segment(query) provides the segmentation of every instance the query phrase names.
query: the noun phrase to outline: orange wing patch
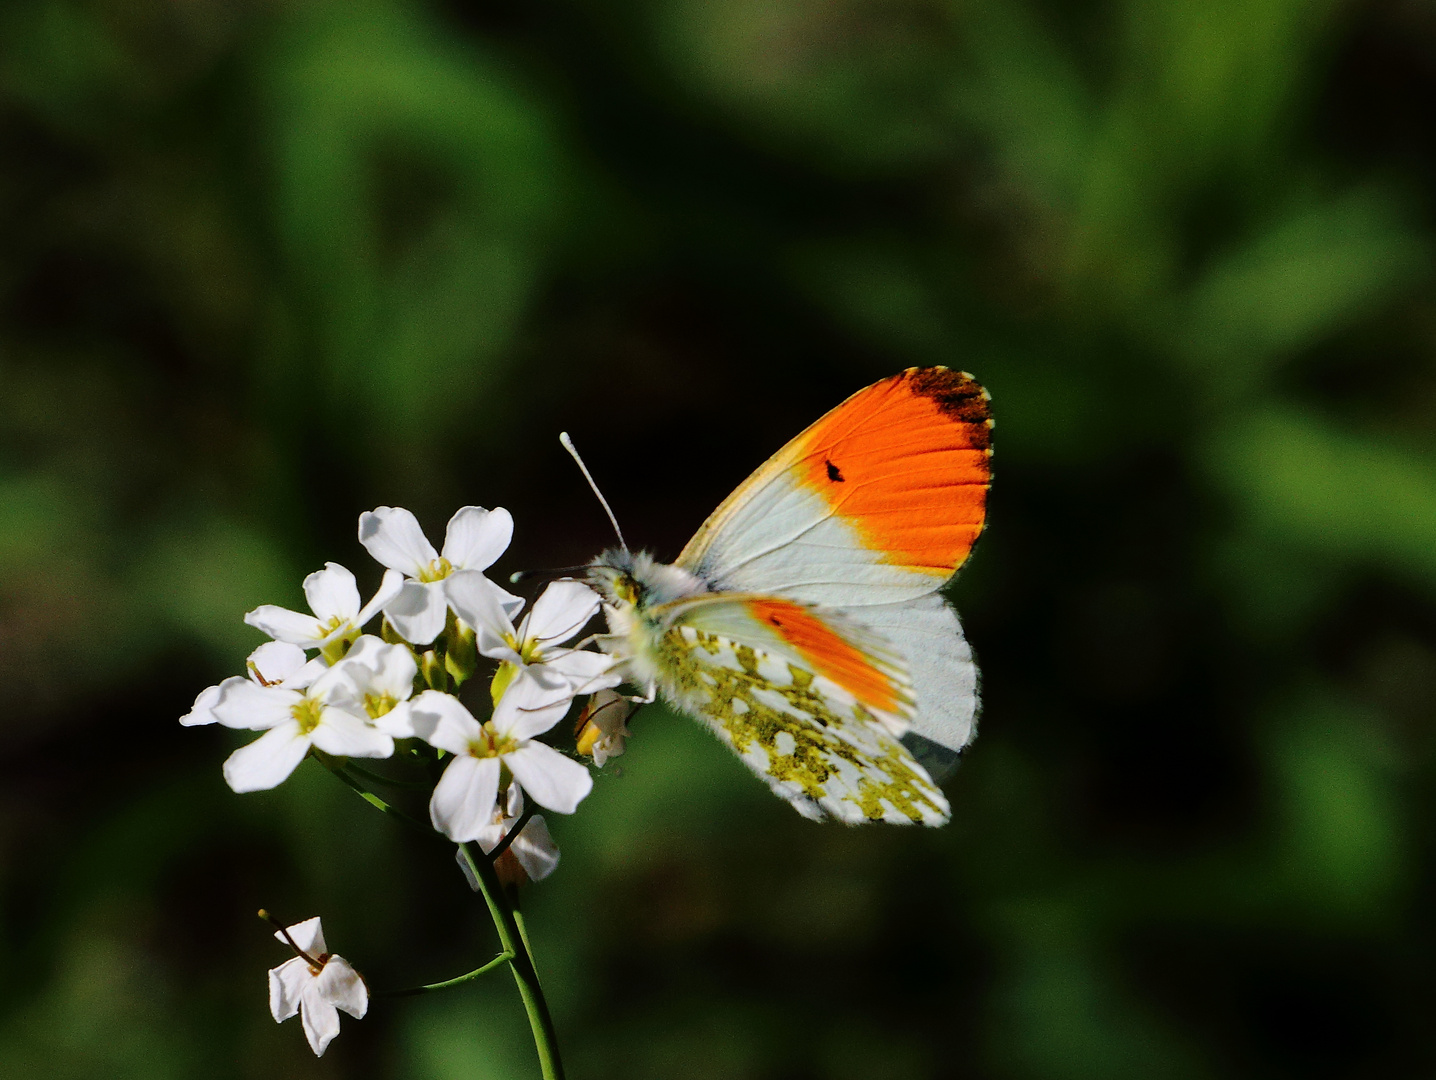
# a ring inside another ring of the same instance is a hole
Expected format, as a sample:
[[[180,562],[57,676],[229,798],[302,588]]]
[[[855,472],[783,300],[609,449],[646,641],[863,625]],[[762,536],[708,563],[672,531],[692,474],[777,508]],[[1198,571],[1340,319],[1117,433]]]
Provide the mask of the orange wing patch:
[[[910,369],[858,392],[802,433],[795,448],[802,483],[825,497],[835,514],[856,527],[869,546],[886,554],[886,561],[946,579],[964,562],[984,525],[986,496],[990,480],[990,421],[987,393],[970,375],[937,367]]]
[[[903,699],[889,677],[870,662],[863,652],[847,641],[802,605],[779,599],[766,597],[748,601],[751,616],[771,628],[813,666],[814,670],[854,695],[863,705],[889,713],[897,711]]]

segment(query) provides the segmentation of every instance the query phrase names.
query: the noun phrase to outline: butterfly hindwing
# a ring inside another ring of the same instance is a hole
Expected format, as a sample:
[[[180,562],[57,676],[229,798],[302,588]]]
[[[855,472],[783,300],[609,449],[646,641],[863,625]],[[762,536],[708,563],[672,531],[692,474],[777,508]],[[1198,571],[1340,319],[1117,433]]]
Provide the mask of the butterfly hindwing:
[[[918,755],[936,779],[942,780],[956,765],[960,751],[975,737],[978,699],[978,671],[955,610],[940,593],[935,592],[905,603],[865,607],[860,611],[865,626],[882,635],[902,659],[912,686],[917,706],[905,743],[925,750]]]
[[[772,790],[810,818],[832,817],[847,822],[944,823],[949,813],[944,795],[900,741],[912,705],[905,673],[863,633],[822,612],[771,597],[713,596],[671,605],[655,646],[655,666],[664,692],[677,705],[704,720]]]

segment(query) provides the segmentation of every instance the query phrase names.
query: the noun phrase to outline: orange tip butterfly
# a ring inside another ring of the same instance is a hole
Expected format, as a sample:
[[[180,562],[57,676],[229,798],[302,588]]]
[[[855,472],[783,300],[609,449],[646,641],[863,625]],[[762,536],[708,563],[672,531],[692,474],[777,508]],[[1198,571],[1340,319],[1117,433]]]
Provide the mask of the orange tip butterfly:
[[[991,457],[989,395],[970,375],[939,367],[909,369],[857,392],[797,436],[750,476],[715,510],[671,565],[623,547],[606,551],[587,568],[588,580],[604,599],[609,628],[603,646],[621,659],[626,680],[701,720],[780,796],[809,818],[942,825],[950,818],[949,804],[932,776],[949,770],[976,732],[977,670],[956,613],[939,592],[965,561],[984,525]]]

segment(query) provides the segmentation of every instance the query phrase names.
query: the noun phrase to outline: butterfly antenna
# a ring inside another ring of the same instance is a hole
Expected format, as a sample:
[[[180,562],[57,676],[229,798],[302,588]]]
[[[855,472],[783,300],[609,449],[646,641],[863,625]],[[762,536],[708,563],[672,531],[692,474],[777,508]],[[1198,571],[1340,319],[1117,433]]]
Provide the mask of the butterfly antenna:
[[[567,432],[561,432],[559,438],[560,442],[574,460],[603,508],[614,530],[621,545],[626,553],[629,549],[616,518],[607,501],[604,497],[575,447]]]

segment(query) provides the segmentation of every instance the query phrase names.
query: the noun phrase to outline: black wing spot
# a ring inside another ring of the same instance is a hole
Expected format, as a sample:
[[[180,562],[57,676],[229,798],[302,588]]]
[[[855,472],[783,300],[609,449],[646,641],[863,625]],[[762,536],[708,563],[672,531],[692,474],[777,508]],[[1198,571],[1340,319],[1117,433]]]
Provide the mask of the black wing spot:
[[[825,460],[826,469],[828,478],[831,482],[842,483],[845,479],[837,466],[829,460]]]

